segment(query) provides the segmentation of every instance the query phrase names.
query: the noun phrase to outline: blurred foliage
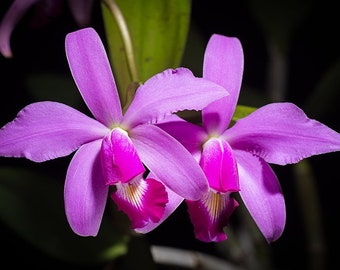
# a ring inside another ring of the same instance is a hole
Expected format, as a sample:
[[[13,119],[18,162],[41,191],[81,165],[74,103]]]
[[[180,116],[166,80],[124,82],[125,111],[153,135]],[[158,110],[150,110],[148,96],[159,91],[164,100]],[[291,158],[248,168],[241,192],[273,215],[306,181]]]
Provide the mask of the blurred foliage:
[[[50,176],[27,169],[12,167],[0,167],[0,216],[1,220],[14,230],[26,240],[47,253],[65,261],[81,264],[97,264],[101,262],[109,261],[126,253],[129,237],[121,228],[108,220],[104,219],[99,233],[97,237],[80,237],[73,232],[69,226],[65,217],[63,201],[63,181],[57,181]]]

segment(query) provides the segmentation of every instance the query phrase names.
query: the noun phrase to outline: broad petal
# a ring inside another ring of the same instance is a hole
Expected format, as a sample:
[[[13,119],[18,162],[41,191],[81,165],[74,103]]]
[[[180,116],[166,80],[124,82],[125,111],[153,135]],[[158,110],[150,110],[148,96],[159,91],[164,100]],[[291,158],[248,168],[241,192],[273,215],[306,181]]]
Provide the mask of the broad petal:
[[[222,194],[220,193],[216,193],[210,189],[201,200],[195,201],[190,201],[186,200],[187,205],[190,218],[193,225],[196,238],[204,242],[219,242],[228,239],[223,229],[229,224],[229,220],[231,215],[234,211],[238,205],[235,199],[230,197],[230,192]]]
[[[122,115],[121,106],[115,82],[107,55],[104,47],[100,38],[93,28],[86,28],[70,33],[66,37],[65,45],[66,47],[66,53],[72,75],[79,90],[86,104],[96,119],[105,125],[109,127],[115,123],[120,122]]]
[[[15,119],[0,129],[0,156],[11,157],[24,157],[36,162],[40,162],[68,155],[75,150],[82,144],[101,138],[110,130],[97,121],[66,105],[55,102],[39,102],[28,105],[20,111]]]
[[[204,79],[195,77],[190,70],[183,68],[179,68],[177,69],[168,69],[152,77],[137,89],[136,93],[132,102],[124,115],[124,123],[130,127],[145,123],[156,123],[172,113],[183,110],[200,110],[213,101],[228,95],[228,93],[223,87],[219,86],[214,83]]]
[[[131,130],[130,136],[142,161],[149,170],[163,183],[179,195],[184,198],[192,200],[198,200],[207,191],[208,187],[207,179],[199,165],[190,153],[176,140],[164,131],[156,126],[152,125],[140,125]]]
[[[91,16],[94,0],[84,0],[80,1],[76,0],[68,0],[68,4],[71,11],[75,20],[80,27],[86,27],[90,25],[91,20]]]
[[[129,181],[133,178],[145,172],[145,169],[139,157],[131,140],[128,136],[127,132],[119,128],[116,128],[111,131],[111,133],[104,137],[102,142],[101,155],[102,166],[106,184],[111,185],[116,184],[119,182],[125,183]]]
[[[80,236],[96,236],[99,230],[104,211],[106,204],[109,188],[105,183],[100,162],[100,158],[99,154],[101,146],[101,139],[84,145],[77,151],[72,159],[67,172],[64,190],[65,210],[68,221],[73,231]]]
[[[244,59],[242,46],[240,42],[237,38],[213,34],[210,39],[207,45],[204,56],[203,73],[203,78],[208,79],[224,87],[229,92],[229,96],[214,102],[202,110],[202,116],[203,124],[209,132],[214,132],[221,134],[228,126],[230,122],[237,104],[241,87],[242,79],[243,75]]]
[[[9,58],[13,56],[10,44],[10,38],[12,34],[14,28],[19,21],[24,15],[25,12],[33,5],[40,0],[24,0],[26,1],[19,0],[15,0],[11,5],[8,11],[7,12],[4,16],[0,24],[0,51],[5,57]]]
[[[131,221],[131,227],[132,229],[144,227],[150,222],[155,223],[160,221],[164,213],[165,207],[168,201],[168,196],[164,186],[162,183],[152,178],[143,179],[143,175],[141,174],[127,183],[116,185],[117,190],[111,194],[111,198],[115,201],[119,209],[126,213]]]
[[[281,236],[285,226],[286,218],[286,212],[284,199],[279,182],[275,174],[269,165],[264,160],[244,151],[234,151],[238,164],[240,183],[240,191],[239,193],[246,207],[260,230],[268,242],[269,243],[275,241]]]
[[[310,156],[332,152],[340,150],[340,134],[321,123],[315,120],[308,118],[302,110],[293,104],[289,103],[273,103],[260,108],[251,114],[244,118],[239,120],[234,126],[226,131],[223,135],[232,147],[234,149],[239,149],[251,152],[261,157],[270,163],[282,165],[290,163],[296,163],[301,160]]]
[[[211,139],[204,143],[201,158],[199,163],[203,170],[208,180],[210,188],[214,189],[215,191],[224,193],[234,191],[239,191],[239,181],[238,177],[237,164],[232,152],[231,148],[227,142],[223,140],[215,138],[211,138]]]

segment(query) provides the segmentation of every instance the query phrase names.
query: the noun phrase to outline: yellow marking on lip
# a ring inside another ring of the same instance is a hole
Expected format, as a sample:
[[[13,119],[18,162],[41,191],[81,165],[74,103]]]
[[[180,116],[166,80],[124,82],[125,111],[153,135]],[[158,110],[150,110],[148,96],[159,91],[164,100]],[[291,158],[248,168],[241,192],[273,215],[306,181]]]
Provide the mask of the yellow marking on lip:
[[[212,218],[214,220],[218,219],[221,213],[225,208],[226,206],[226,202],[224,198],[224,196],[219,193],[216,193],[212,191],[209,191],[206,196],[203,200],[204,205],[205,205],[207,210],[209,214]]]
[[[139,182],[134,182],[126,184],[122,184],[120,189],[120,193],[123,198],[127,201],[131,202],[134,206],[138,208],[142,208],[142,199],[146,189],[146,182],[144,181],[137,181]]]

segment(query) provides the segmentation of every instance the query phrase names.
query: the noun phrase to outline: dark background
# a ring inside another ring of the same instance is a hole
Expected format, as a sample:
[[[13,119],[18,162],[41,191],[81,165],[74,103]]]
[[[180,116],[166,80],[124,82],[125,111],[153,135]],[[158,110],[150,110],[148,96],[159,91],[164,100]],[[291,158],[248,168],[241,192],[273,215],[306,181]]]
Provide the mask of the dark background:
[[[48,20],[44,27],[36,27],[32,24],[33,10],[26,14],[14,31],[11,41],[14,58],[8,59],[0,56],[1,91],[0,108],[0,126],[13,119],[19,110],[35,100],[26,90],[24,82],[27,73],[49,71],[61,74],[69,74],[64,48],[65,34],[78,28],[66,6],[62,13]],[[257,95],[267,97],[266,78],[268,63],[267,45],[265,35],[250,9],[247,1],[223,1],[212,0],[208,1],[193,1],[191,29],[183,64],[199,72],[204,48],[210,36],[215,33],[238,37],[243,45],[245,60],[243,87],[254,90]],[[331,0],[321,2],[309,0],[310,11],[294,32],[288,58],[289,70],[288,74],[286,99],[303,108],[308,97],[323,77],[339,60],[339,17],[338,10]],[[303,224],[299,200],[292,175],[292,166],[288,165],[284,167],[274,166],[282,185],[287,207],[287,221],[286,228],[281,238],[270,245],[274,269],[311,269],[308,262],[313,255],[307,246],[306,231]],[[338,265],[337,258],[339,251],[338,245],[340,238],[338,233],[339,221],[338,183],[339,177],[338,168],[340,160],[339,152],[309,158],[314,171],[322,215],[323,233],[325,237],[325,254],[327,262],[325,268],[333,269]],[[33,247],[4,224],[0,223],[0,230],[2,251],[0,258],[2,267],[8,263],[14,267],[24,267],[31,266],[36,269],[86,269],[79,266],[72,266],[58,260]],[[185,207],[183,205],[173,216],[147,237],[151,244],[160,244],[214,253],[216,247],[212,244],[205,244],[195,240]],[[335,130],[340,131],[339,103],[340,94],[335,93],[326,111],[310,110],[306,112],[312,117],[326,124]],[[100,34],[104,34],[99,5],[96,5],[93,12],[92,24]],[[65,175],[68,159],[51,163],[47,166],[58,168],[61,175]],[[0,16],[2,17],[12,1],[0,1]],[[21,162],[1,159],[1,163]],[[249,97],[243,95],[241,101],[249,101]]]

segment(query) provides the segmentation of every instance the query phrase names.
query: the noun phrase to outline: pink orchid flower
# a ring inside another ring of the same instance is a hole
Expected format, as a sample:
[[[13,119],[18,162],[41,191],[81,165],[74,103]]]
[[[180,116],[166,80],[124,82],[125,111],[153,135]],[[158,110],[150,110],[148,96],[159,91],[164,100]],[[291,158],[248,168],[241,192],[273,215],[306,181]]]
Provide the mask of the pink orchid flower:
[[[52,14],[58,11],[59,7],[66,0],[14,0],[9,9],[2,19],[0,26],[0,53],[7,58],[9,58],[13,56],[10,44],[10,39],[14,28],[27,11],[34,5],[40,2],[45,5],[44,11],[49,14]],[[90,15],[92,11],[93,1],[95,0],[68,0],[69,7],[72,13],[75,20],[80,27],[85,27],[89,25],[90,19]]]
[[[209,189],[200,200],[186,200],[191,220],[193,224],[196,238],[205,242],[222,241],[228,238],[222,228],[227,227],[231,215],[238,204],[230,194],[238,191],[246,207],[265,238],[269,243],[278,239],[284,230],[286,218],[285,202],[278,179],[274,172],[268,163],[283,165],[296,163],[303,159],[311,156],[340,150],[340,134],[319,122],[308,118],[302,110],[293,104],[286,102],[269,104],[260,108],[231,125],[231,121],[237,104],[242,81],[244,60],[242,47],[238,39],[215,34],[209,40],[204,56],[203,77],[217,83],[229,91],[229,96],[212,103],[202,110],[202,125],[199,126],[185,121],[175,115],[158,125],[178,140],[191,152],[202,168],[206,175],[209,183]],[[169,198],[173,203],[169,203],[164,215],[170,215],[183,199],[174,193],[170,193]],[[151,223],[147,226],[137,230],[144,233],[159,225],[162,219],[157,223]]]
[[[102,218],[110,186],[116,187],[111,196],[120,209],[128,215],[132,223],[132,228],[142,227],[151,222],[157,222],[163,216],[168,199],[166,189],[187,199],[198,200],[206,192],[208,187],[205,175],[191,154],[175,139],[154,124],[169,115],[180,110],[200,110],[211,102],[229,95],[224,88],[208,80],[197,78],[187,68],[169,69],[152,77],[143,84],[139,86],[131,103],[123,115],[116,85],[104,47],[97,33],[91,27],[70,33],[66,37],[66,53],[70,69],[76,84],[87,106],[93,115],[94,119],[64,104],[46,101],[30,104],[20,111],[15,119],[0,129],[0,156],[11,157],[23,157],[36,162],[40,162],[68,155],[76,150],[67,171],[64,191],[66,216],[73,231],[82,236],[97,236]],[[143,175],[148,169],[151,175],[144,179]]]

